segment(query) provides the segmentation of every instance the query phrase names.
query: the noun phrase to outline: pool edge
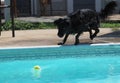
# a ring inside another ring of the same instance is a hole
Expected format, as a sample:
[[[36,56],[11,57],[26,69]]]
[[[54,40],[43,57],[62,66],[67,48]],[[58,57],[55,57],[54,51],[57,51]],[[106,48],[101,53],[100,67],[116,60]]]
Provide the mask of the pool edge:
[[[12,47],[0,47],[0,51],[2,49],[17,49],[30,48],[42,48],[55,47],[61,47],[63,45],[45,45],[41,46],[24,46],[20,47],[22,46]],[[86,45],[93,46],[97,46],[110,45],[120,45],[120,43],[99,43],[95,44],[83,44]],[[79,46],[84,46],[82,45],[78,44],[80,45],[76,45]],[[66,44],[65,46],[67,46]],[[72,46],[72,45],[71,44],[71,46]]]

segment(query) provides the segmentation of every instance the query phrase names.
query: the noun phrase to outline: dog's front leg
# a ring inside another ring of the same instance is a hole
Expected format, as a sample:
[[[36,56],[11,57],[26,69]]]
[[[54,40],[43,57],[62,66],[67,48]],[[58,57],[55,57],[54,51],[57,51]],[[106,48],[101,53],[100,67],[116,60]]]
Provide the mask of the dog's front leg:
[[[92,31],[92,29],[91,29],[89,30],[88,30],[90,35],[90,39],[93,40]]]
[[[58,43],[58,45],[62,45],[65,44],[66,41],[69,35],[70,34],[66,34],[63,40],[63,42]]]
[[[75,45],[78,45],[79,43],[79,37],[82,32],[79,32],[75,37]]]

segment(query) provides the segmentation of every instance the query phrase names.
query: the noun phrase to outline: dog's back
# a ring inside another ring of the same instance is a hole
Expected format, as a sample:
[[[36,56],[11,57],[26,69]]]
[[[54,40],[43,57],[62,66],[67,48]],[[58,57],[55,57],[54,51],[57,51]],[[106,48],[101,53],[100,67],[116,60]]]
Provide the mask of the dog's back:
[[[88,25],[94,23],[100,24],[100,19],[98,13],[93,10],[89,9],[83,9],[79,10],[76,10],[78,11],[71,13],[73,14],[68,15],[70,18],[71,24],[74,28],[75,27],[82,25]]]

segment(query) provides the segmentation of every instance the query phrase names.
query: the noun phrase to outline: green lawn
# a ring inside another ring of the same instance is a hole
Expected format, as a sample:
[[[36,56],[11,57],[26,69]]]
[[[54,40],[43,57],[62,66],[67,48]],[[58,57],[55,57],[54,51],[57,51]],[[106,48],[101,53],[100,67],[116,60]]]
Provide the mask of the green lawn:
[[[56,28],[54,24],[49,22],[48,23],[44,22],[39,23],[35,23],[20,21],[15,21],[15,30],[28,30],[32,29],[30,30],[35,29],[52,29]],[[118,21],[114,22],[101,22],[100,28],[101,27],[102,28],[120,28],[120,22]],[[7,22],[5,23],[4,23],[3,27],[2,25],[2,30],[10,30],[11,28],[11,22]]]
[[[101,23],[100,27],[105,28],[120,28],[120,23]]]

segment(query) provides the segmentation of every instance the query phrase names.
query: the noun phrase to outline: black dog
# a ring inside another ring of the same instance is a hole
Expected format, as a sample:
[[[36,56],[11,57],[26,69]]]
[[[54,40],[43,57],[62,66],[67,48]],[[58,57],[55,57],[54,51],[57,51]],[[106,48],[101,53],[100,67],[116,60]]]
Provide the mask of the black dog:
[[[71,34],[77,34],[75,38],[75,45],[79,44],[79,37],[83,32],[88,31],[89,31],[90,35],[90,37],[92,40],[95,36],[96,38],[96,36],[99,31],[99,28],[98,30],[100,23],[98,14],[94,11],[90,9],[81,9],[83,10],[79,10],[74,13],[73,13],[68,16],[69,18],[64,19],[60,18],[60,19],[54,21],[54,24],[57,25],[58,29],[58,35],[59,37],[63,37],[65,34],[65,37],[63,41],[64,42],[58,43],[61,45],[65,43],[70,33]],[[92,30],[95,30],[95,33],[93,34],[92,35]]]
[[[100,20],[104,20],[110,15],[114,13],[112,12],[116,9],[114,8],[117,7],[117,3],[116,1],[112,1],[108,3],[103,10],[102,9],[100,13],[96,13],[96,12],[90,9],[86,9],[76,10],[78,11],[71,13],[73,14],[68,15],[68,18],[64,19],[61,19],[61,18],[57,20],[54,21],[54,24],[57,25],[58,29],[58,35],[59,37],[63,37],[65,34],[65,37],[63,41],[64,42],[58,43],[60,44],[64,44],[66,41],[70,33],[71,34],[77,34],[75,40],[75,45],[78,44],[79,44],[79,39],[78,39],[81,33],[86,32],[84,31],[88,31],[90,34],[90,38],[91,40],[96,37],[96,36],[99,32],[100,22]],[[93,34],[92,35],[92,30],[95,30],[95,33]]]

